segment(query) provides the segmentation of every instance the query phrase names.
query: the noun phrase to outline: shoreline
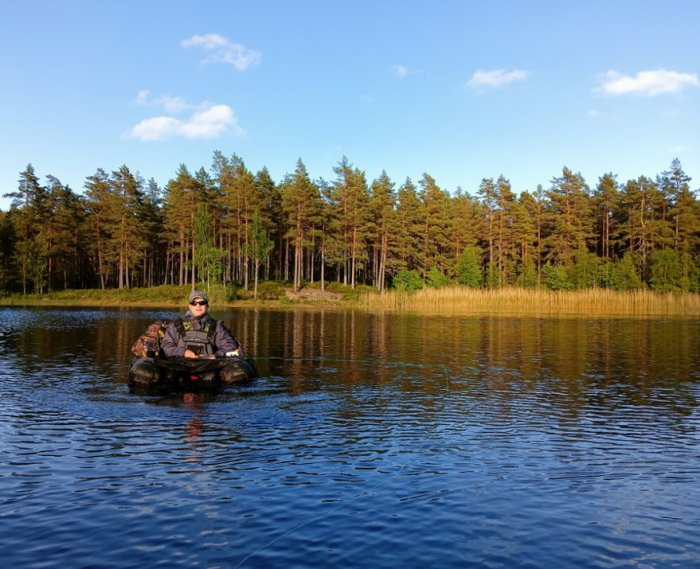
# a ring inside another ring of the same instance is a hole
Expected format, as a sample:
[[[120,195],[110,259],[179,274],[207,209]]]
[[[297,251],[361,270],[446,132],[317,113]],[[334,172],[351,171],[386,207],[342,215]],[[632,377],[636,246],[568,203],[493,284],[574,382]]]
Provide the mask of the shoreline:
[[[391,290],[382,294],[363,286],[360,290],[335,286],[333,290],[322,291],[311,286],[295,293],[288,289],[279,288],[276,298],[252,298],[241,298],[245,293],[218,285],[208,291],[214,310],[242,308],[248,309],[307,310],[325,309],[342,310],[357,310],[370,313],[405,313],[429,315],[560,317],[700,317],[700,293],[659,293],[647,290],[623,292],[604,289],[590,289],[578,291],[558,291],[509,288],[490,290],[450,287],[442,289],[424,289],[411,293]],[[44,294],[14,294],[0,297],[0,307],[65,307],[183,309],[191,287],[167,285],[145,289],[97,290],[93,289],[60,291]]]

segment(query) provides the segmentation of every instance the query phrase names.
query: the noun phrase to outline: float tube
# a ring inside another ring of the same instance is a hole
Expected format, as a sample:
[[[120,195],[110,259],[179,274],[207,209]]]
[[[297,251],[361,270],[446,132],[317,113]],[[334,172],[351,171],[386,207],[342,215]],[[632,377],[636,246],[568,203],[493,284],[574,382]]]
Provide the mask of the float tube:
[[[175,357],[171,358],[157,357],[153,358],[149,357],[134,358],[129,373],[129,382],[132,387],[145,387],[198,389],[202,388],[222,386],[248,381],[257,377],[257,371],[252,359],[238,356],[215,358],[193,358]]]

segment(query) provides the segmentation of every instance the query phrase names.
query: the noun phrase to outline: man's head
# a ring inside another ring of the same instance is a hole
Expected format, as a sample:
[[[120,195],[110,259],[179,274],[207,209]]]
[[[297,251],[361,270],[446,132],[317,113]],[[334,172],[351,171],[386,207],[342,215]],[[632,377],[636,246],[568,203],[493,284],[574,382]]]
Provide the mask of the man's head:
[[[196,317],[204,315],[208,312],[208,302],[209,300],[207,295],[205,292],[196,290],[191,293],[189,297],[189,308],[191,313]]]

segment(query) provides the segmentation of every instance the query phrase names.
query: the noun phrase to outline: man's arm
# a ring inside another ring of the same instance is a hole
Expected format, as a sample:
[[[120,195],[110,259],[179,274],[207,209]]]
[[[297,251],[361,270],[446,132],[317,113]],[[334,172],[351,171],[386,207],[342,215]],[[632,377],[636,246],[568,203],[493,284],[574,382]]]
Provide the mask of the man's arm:
[[[176,327],[173,321],[168,327],[164,336],[161,342],[161,348],[166,357],[184,357],[185,346],[178,347],[179,332]]]
[[[227,353],[238,349],[240,345],[227,328],[223,322],[219,320],[217,323],[215,338],[216,349],[215,356],[218,357],[224,357]]]

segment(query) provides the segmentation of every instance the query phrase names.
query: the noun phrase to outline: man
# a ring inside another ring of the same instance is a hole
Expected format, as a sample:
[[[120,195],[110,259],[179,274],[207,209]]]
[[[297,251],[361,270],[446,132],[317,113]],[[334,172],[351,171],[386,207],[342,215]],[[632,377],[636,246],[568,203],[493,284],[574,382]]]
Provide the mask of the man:
[[[215,320],[208,315],[209,301],[207,294],[202,291],[193,291],[189,297],[189,308],[183,316],[171,322],[160,345],[165,357],[205,358],[222,357],[229,355],[240,355],[240,345],[228,330],[223,322]]]
[[[191,359],[204,358],[209,359],[230,356],[242,356],[242,349],[239,343],[232,335],[221,320],[215,320],[208,315],[209,301],[207,294],[202,291],[193,291],[189,297],[189,308],[183,316],[175,320],[169,325],[160,345],[165,357],[183,357]],[[248,364],[244,367],[240,358],[232,358],[219,372],[221,379],[225,382],[237,381],[252,376],[252,367]],[[214,381],[215,373],[204,373],[201,379],[205,381]]]

